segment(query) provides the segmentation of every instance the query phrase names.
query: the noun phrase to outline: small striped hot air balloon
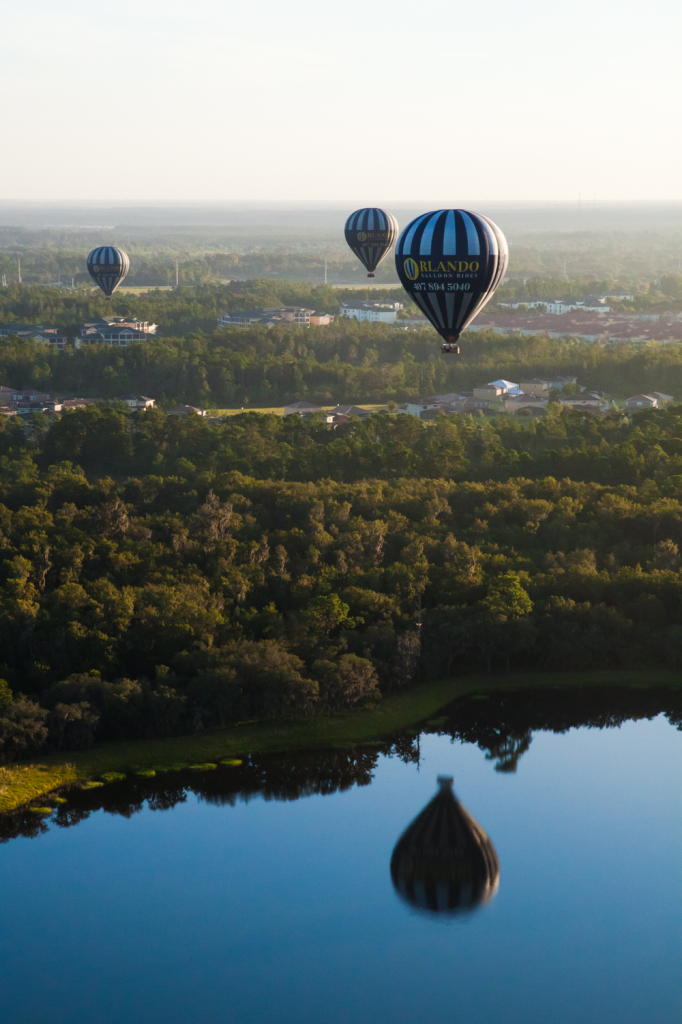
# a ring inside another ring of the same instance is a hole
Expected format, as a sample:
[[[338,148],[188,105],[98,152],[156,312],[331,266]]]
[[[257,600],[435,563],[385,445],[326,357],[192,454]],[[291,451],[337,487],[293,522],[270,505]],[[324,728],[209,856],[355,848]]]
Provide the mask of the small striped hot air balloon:
[[[453,778],[439,776],[439,790],[436,795],[408,827],[398,841],[392,855],[390,869],[394,886],[400,896],[415,908],[436,914],[455,915],[470,911],[487,902],[497,891],[499,879],[499,862],[492,843],[484,831],[455,798],[452,788]]]
[[[397,239],[399,231],[398,224],[394,216],[379,208],[365,208],[354,211],[348,218],[345,225],[345,239],[350,248],[367,269],[369,278],[375,277],[375,271]]]
[[[124,279],[129,269],[130,263],[128,255],[122,250],[114,246],[101,246],[92,250],[87,259],[88,273],[105,294],[108,300]]]
[[[396,268],[402,285],[444,340],[441,351],[459,354],[458,338],[490,299],[503,278],[508,264],[508,247],[504,234],[494,222],[482,215],[460,209],[444,209],[423,214],[412,221],[400,235],[395,254]]]

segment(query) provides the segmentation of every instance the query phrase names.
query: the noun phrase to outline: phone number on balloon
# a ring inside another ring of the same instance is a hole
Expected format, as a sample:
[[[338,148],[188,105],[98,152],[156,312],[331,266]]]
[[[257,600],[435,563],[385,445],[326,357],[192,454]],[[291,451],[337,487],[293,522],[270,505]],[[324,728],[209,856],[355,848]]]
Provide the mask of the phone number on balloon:
[[[429,282],[425,283],[416,283],[412,284],[411,290],[416,291],[438,291],[438,290],[451,292],[456,291],[469,291],[471,288],[471,282],[455,283],[448,283]]]

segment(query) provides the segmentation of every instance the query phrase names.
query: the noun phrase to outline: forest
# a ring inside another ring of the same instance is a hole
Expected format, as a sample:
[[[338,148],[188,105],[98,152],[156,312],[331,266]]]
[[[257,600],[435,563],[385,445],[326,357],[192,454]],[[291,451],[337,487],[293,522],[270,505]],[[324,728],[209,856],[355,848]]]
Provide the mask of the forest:
[[[323,421],[243,413],[210,426],[198,417],[180,419],[156,410],[130,414],[114,406],[76,410],[50,422],[39,416],[28,433],[12,419],[0,418],[0,752],[6,758],[46,749],[73,749],[99,741],[198,732],[246,720],[283,719],[372,703],[421,679],[474,671],[682,667],[682,410],[677,407],[601,418],[556,407],[539,423],[442,416],[429,426],[412,417],[380,413],[341,431],[329,431]]]
[[[462,336],[463,355],[454,361],[442,357],[434,330],[400,330],[400,324],[360,323],[341,316],[332,325],[318,328],[217,328],[217,317],[228,310],[296,304],[338,313],[340,302],[363,296],[362,292],[291,282],[258,280],[132,295],[116,293],[110,303],[90,293],[71,293],[49,288],[11,286],[0,290],[0,320],[55,324],[75,336],[85,319],[107,315],[135,316],[159,324],[158,335],[124,350],[103,346],[68,347],[62,352],[11,339],[0,339],[0,385],[26,388],[34,385],[58,396],[109,399],[126,392],[146,393],[167,409],[181,402],[208,408],[271,407],[302,399],[322,404],[402,401],[471,388],[501,377],[515,382],[549,373],[576,374],[581,385],[623,398],[649,389],[682,394],[682,366],[676,346],[652,343],[637,345],[618,342],[603,348],[575,340],[478,332]],[[402,290],[377,289],[376,299],[401,297]]]

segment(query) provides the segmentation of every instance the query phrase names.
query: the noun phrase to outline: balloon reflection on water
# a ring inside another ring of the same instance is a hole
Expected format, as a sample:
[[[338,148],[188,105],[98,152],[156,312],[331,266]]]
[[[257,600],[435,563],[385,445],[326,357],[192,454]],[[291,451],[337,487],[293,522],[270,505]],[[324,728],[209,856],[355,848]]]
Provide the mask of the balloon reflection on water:
[[[452,777],[438,776],[439,791],[408,827],[400,838],[393,852],[390,866],[393,883],[399,895],[416,909],[436,914],[451,916],[468,912],[488,902],[497,890],[499,881],[499,861],[494,847],[488,836],[454,796]]]

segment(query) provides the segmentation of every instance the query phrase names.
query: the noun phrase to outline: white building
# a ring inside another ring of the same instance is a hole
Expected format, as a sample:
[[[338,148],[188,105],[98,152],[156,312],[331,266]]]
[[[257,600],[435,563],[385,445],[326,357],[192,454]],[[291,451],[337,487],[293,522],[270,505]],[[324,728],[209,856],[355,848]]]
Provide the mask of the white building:
[[[379,322],[393,324],[396,320],[396,313],[403,308],[402,302],[376,302],[372,303],[356,301],[352,303],[342,303],[340,307],[340,315],[355,319],[360,322],[364,321]]]
[[[511,302],[499,302],[497,306],[509,308],[522,309],[544,308],[546,313],[556,315],[574,311],[597,312],[609,313],[611,308],[603,304],[601,300],[569,301],[545,299]]]
[[[132,411],[143,410],[155,407],[155,400],[146,396],[130,394],[125,395],[117,396],[117,400],[126,403]]]

